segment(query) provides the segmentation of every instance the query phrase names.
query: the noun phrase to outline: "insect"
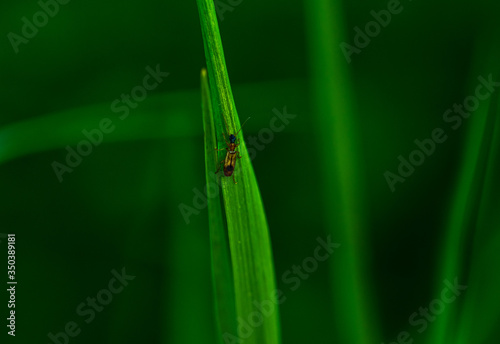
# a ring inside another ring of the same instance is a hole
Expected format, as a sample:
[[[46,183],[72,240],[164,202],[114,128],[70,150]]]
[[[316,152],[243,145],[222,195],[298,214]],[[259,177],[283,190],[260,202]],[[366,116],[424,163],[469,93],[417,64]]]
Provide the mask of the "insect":
[[[237,183],[235,177],[233,173],[235,168],[237,159],[240,159],[241,157],[236,149],[239,145],[239,138],[236,144],[236,137],[250,117],[242,124],[242,125],[236,134],[234,136],[233,134],[229,135],[229,142],[227,142],[224,132],[223,131],[223,136],[227,146],[227,148],[219,149],[215,148],[216,151],[220,151],[225,150],[227,151],[225,159],[221,161],[219,167],[215,173],[218,173],[222,165],[224,166],[223,169],[225,177],[233,176],[233,180],[236,185]],[[228,127],[227,123],[223,115],[224,120],[226,125],[226,131]]]

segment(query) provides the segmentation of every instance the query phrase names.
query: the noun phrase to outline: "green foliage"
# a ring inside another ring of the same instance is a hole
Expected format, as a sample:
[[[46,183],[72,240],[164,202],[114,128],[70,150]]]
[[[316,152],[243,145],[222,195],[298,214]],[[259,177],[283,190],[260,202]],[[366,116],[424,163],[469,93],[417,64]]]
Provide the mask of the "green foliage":
[[[341,13],[342,6],[341,1],[315,0],[309,2],[307,9],[312,77],[312,97],[317,131],[320,135],[318,141],[322,158],[319,162],[324,184],[323,203],[328,215],[328,229],[342,245],[343,258],[334,259],[331,263],[332,293],[333,298],[338,305],[337,309],[343,316],[343,324],[337,323],[335,329],[339,334],[342,342],[365,344],[373,342],[373,338],[378,336],[372,301],[369,295],[366,270],[365,249],[367,223],[364,221],[367,216],[362,176],[363,166],[359,144],[360,127],[357,121],[351,86],[351,80],[342,51],[337,48],[344,39],[343,20]],[[358,328],[365,329],[359,332]]]
[[[232,263],[234,284],[236,311],[238,319],[246,321],[256,312],[262,312],[257,306],[276,302],[274,270],[267,222],[257,182],[244,140],[239,139],[240,144],[237,149],[242,158],[238,160],[234,173],[239,184],[233,183],[233,178],[222,177],[221,183]],[[225,148],[226,144],[222,132],[228,138],[230,134],[236,134],[240,129],[240,125],[227,73],[222,45],[213,1],[207,0],[197,0],[200,15],[210,86],[210,94],[213,113],[209,105],[203,105],[206,141],[205,153],[207,180],[209,174],[214,173],[213,165],[215,151],[210,144],[214,142],[211,135],[212,125],[216,128],[219,148]],[[271,344],[279,343],[279,322],[278,308],[275,304],[272,311],[264,315],[262,323],[257,326],[252,326],[248,339],[240,334],[245,343]],[[216,218],[210,219],[210,223],[220,227],[219,212],[210,212],[209,215]],[[207,123],[207,117],[216,117],[214,124]],[[207,86],[205,84],[201,96],[206,99]],[[209,198],[209,202],[220,202],[217,198]],[[228,335],[239,336],[234,331]],[[241,129],[238,137],[244,137]],[[202,104],[208,104],[207,99]],[[224,120],[219,119],[224,115]],[[227,127],[222,124],[227,122]]]
[[[212,108],[206,70],[203,69],[201,75],[201,84],[202,104],[205,150],[206,183],[211,186],[207,188],[209,229],[210,233],[212,277],[214,292],[214,302],[215,306],[218,337],[222,343],[224,333],[236,333],[236,316],[233,279],[231,268],[229,248],[227,240],[226,228],[224,224],[223,212],[219,195],[219,186],[213,182],[212,174],[214,173],[218,165],[217,156],[214,150],[217,144],[214,125]]]
[[[6,254],[6,233],[15,232],[19,240],[18,264],[23,293],[19,295],[19,324],[30,324],[29,332],[17,327],[23,342],[50,343],[47,333],[61,333],[69,321],[76,321],[83,332],[74,341],[115,344],[134,340],[147,343],[225,343],[223,334],[237,335],[238,317],[247,322],[253,300],[264,302],[277,287],[286,303],[242,342],[253,343],[310,343],[393,343],[402,331],[408,331],[414,344],[446,344],[493,343],[498,342],[500,241],[499,191],[500,157],[498,90],[455,130],[443,120],[443,112],[474,94],[478,76],[497,72],[500,55],[498,16],[500,1],[450,2],[400,1],[401,13],[389,18],[386,10],[396,2],[350,2],[334,0],[288,1],[214,1],[220,12],[217,19],[211,1],[196,1],[107,2],[73,2],[55,9],[51,1],[7,2],[2,12],[3,33],[32,36],[15,52],[6,38],[1,54],[0,178],[2,182],[0,252]],[[137,278],[88,324],[74,312],[79,303],[108,285],[110,269],[124,266]],[[423,140],[439,126],[449,137],[392,193],[383,177],[384,171],[398,172],[399,158],[417,149],[414,139]],[[55,161],[66,164],[68,146],[75,150],[89,140],[82,132],[96,129],[105,117],[117,125],[60,183],[51,165]],[[420,332],[407,318],[441,296],[444,278],[469,287]],[[235,134],[249,115],[235,173],[237,182],[214,172],[226,153],[213,150],[226,148],[222,134]],[[305,279],[299,278],[294,269],[313,253],[316,238],[328,235],[342,247]],[[285,107],[298,116],[261,149],[254,144],[272,128],[273,110]],[[143,84],[146,66],[157,66],[171,75],[144,97],[137,87]],[[131,94],[130,115],[123,121],[110,105]],[[352,53],[348,64],[339,44],[364,45]],[[198,71],[206,64],[208,73],[202,76],[203,123],[200,119],[200,85]],[[189,224],[179,209],[180,203],[190,208]],[[58,12],[42,25],[46,12]],[[38,317],[37,308],[46,310],[46,317]],[[220,186],[203,188],[218,179]],[[57,298],[39,298],[57,292]],[[290,283],[291,275],[301,283]]]

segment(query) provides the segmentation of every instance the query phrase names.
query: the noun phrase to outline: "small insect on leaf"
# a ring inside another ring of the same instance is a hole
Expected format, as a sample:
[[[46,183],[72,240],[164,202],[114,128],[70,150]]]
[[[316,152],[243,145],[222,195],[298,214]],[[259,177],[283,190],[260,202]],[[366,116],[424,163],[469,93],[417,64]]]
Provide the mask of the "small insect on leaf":
[[[215,173],[217,174],[219,171],[222,164],[223,166],[224,175],[227,177],[233,176],[233,180],[236,185],[237,183],[233,174],[235,169],[237,159],[240,159],[241,157],[236,149],[239,145],[239,143],[236,143],[237,136],[245,124],[250,118],[249,116],[242,125],[236,134],[230,134],[229,137],[229,142],[228,142],[224,133],[223,134],[224,139],[227,147],[222,149],[215,148],[216,151],[220,151],[225,150],[227,151],[225,159],[221,161],[219,167]],[[224,120],[226,127],[226,131],[228,130],[228,126],[224,116],[222,116]]]

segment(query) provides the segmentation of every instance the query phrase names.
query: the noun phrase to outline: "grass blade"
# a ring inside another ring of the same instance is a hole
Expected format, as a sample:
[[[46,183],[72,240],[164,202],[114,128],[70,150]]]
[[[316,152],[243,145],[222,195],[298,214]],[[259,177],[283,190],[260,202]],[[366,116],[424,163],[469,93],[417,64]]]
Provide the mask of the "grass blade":
[[[497,278],[493,284],[491,275],[484,278],[484,269],[494,265],[493,261],[499,260],[491,255],[494,247],[499,247],[500,242],[495,230],[499,226],[498,211],[498,201],[494,189],[498,174],[498,149],[500,120],[499,115],[499,95],[497,91],[492,97],[488,107],[481,107],[470,117],[472,121],[460,172],[448,219],[441,266],[436,277],[437,288],[436,295],[441,291],[443,278],[451,281],[458,276],[459,283],[476,286],[472,290],[468,289],[464,296],[465,306],[461,310],[459,306],[463,302],[451,303],[439,317],[431,334],[431,341],[438,344],[451,342],[466,343],[473,341],[482,342],[479,337],[488,335],[486,329],[493,330],[495,325],[484,321],[484,311],[488,309],[492,319],[499,314],[498,310],[499,300],[491,298],[492,293],[485,292],[486,288],[498,287],[500,282]],[[481,302],[471,302],[482,297],[489,298]],[[492,171],[496,168],[496,174]],[[458,326],[459,321],[463,322]]]
[[[216,155],[214,149],[217,143],[215,133],[212,108],[206,70],[204,68],[201,73],[201,82],[202,104],[204,136],[205,146],[205,157],[209,226],[210,234],[212,274],[216,319],[219,342],[223,343],[223,333],[236,333],[236,313],[234,299],[234,288],[230,262],[230,257],[224,223],[218,184],[214,182],[214,172],[217,166]]]
[[[341,1],[322,0],[312,0],[306,5],[309,32],[310,60],[312,75],[312,95],[316,124],[316,135],[319,139],[321,159],[315,168],[319,171],[325,192],[323,198],[324,209],[329,214],[328,227],[335,241],[342,245],[342,252],[331,261],[334,307],[341,316],[334,322],[334,332],[338,334],[339,342],[364,344],[373,343],[380,336],[369,288],[365,287],[370,285],[367,263],[369,248],[365,243],[368,225],[364,219],[368,217],[365,205],[362,170],[359,127],[356,122],[348,65],[339,47],[341,42],[345,40],[342,13],[343,7]]]
[[[238,184],[234,184],[232,178],[221,177],[221,182],[231,255],[235,290],[235,302],[239,329],[246,329],[238,333],[224,334],[226,341],[250,343],[263,344],[276,343],[280,342],[278,307],[276,303],[274,270],[267,222],[258,186],[245,143],[242,139],[238,149],[242,158],[238,160],[235,171]],[[226,134],[235,134],[241,128],[233,98],[225,63],[214,4],[212,0],[197,0],[205,49],[214,119],[220,149],[226,147],[222,135],[225,127]],[[257,322],[248,319],[254,314],[262,314]],[[224,116],[228,127],[223,126],[220,116]]]

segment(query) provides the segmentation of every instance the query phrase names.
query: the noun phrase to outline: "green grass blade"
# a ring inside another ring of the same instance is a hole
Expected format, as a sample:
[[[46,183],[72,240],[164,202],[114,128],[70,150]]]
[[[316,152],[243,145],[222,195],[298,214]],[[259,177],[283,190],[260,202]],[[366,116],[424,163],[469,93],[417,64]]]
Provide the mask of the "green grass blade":
[[[60,112],[42,115],[7,125],[0,129],[0,164],[25,155],[61,148],[61,162],[63,162],[66,154],[64,149],[66,145],[74,146],[87,138],[81,131],[85,130],[91,131],[99,128],[99,122],[105,118],[110,119],[115,129],[111,132],[103,135],[102,143],[129,141],[148,139],[156,139],[194,136],[192,128],[196,127],[194,116],[186,116],[186,114],[199,114],[199,106],[194,100],[199,98],[198,92],[180,92],[173,94],[152,95],[137,108],[132,110],[130,116],[123,120],[119,119],[119,114],[110,111],[110,102],[65,110]]]
[[[487,122],[485,128],[483,144],[482,148],[487,165],[484,170],[484,177],[482,185],[482,192],[476,225],[474,232],[473,249],[469,279],[469,287],[465,296],[465,304],[461,316],[458,335],[456,342],[460,344],[470,343],[475,341],[487,343],[496,341],[498,337],[498,320],[500,316],[500,277],[496,270],[500,263],[500,215],[499,211],[500,197],[497,184],[500,173],[500,97],[498,90],[493,96]]]
[[[235,300],[239,329],[246,329],[237,333],[227,334],[226,342],[237,342],[236,337],[244,343],[269,344],[280,343],[279,324],[279,315],[275,292],[276,288],[272,255],[268,227],[260,193],[245,143],[242,139],[238,149],[242,158],[238,160],[235,171],[238,184],[234,184],[232,178],[221,177],[221,182],[231,255],[235,290]],[[214,4],[212,0],[197,0],[205,49],[214,119],[220,149],[226,146],[221,133],[227,130],[226,134],[235,134],[241,128],[233,98],[225,63],[222,44],[219,32]],[[229,128],[224,127],[220,116],[224,116]],[[252,319],[252,314],[260,314],[263,316]],[[239,137],[243,137],[241,131]]]
[[[13,159],[54,149],[61,149],[61,163],[67,154],[63,148],[67,145],[74,146],[86,138],[82,133],[83,129],[91,130],[97,128],[102,118],[110,118],[116,126],[115,130],[103,137],[103,143],[136,141],[141,140],[176,138],[193,138],[200,135],[201,126],[196,125],[199,121],[199,89],[151,95],[124,120],[120,120],[117,114],[110,111],[110,102],[100,103],[76,108],[66,109],[62,111],[48,114],[37,114],[31,118],[11,123],[0,128],[0,164],[5,163]],[[264,108],[263,104],[269,104],[269,108],[273,107],[276,101],[284,94],[288,94],[290,99],[288,103],[290,107],[302,108],[306,106],[304,97],[301,97],[305,85],[301,80],[285,81],[274,80],[263,82],[238,85],[238,94],[240,100],[251,113]],[[266,125],[267,117],[258,118],[254,117],[247,126],[260,127]],[[260,102],[256,103],[252,97],[257,92],[261,93]],[[291,133],[296,129],[290,128]]]
[[[487,319],[493,319],[499,314],[498,309],[500,299],[491,297],[494,293],[484,292],[500,285],[500,280],[491,276],[489,271],[485,277],[485,268],[495,266],[493,262],[498,259],[492,256],[493,248],[500,245],[499,238],[495,231],[500,223],[498,216],[498,198],[494,186],[498,177],[498,166],[500,131],[499,96],[498,91],[493,94],[488,106],[480,107],[471,117],[470,129],[455,192],[448,219],[441,266],[436,275],[437,288],[435,294],[439,295],[442,289],[442,280],[458,278],[459,283],[474,286],[468,289],[460,301],[449,304],[437,320],[430,337],[432,342],[438,344],[453,342],[457,343],[482,342],[479,337],[488,335],[486,329],[492,330],[496,324],[484,322],[484,312],[488,311]],[[462,310],[459,306],[465,300],[465,305]],[[488,298],[480,302],[471,302],[483,298]],[[471,260],[470,271],[466,268]]]
[[[220,196],[218,184],[214,181],[215,173],[217,166],[217,156],[214,149],[217,144],[213,119],[213,114],[208,83],[206,70],[203,69],[201,75],[201,84],[202,104],[205,150],[205,159],[209,222],[211,253],[211,260],[215,310],[218,335],[218,341],[223,343],[223,333],[236,333],[236,316],[233,281],[230,260],[230,256],[224,223]]]
[[[311,54],[310,61],[312,76],[312,97],[321,157],[317,167],[322,181],[324,208],[329,215],[328,226],[334,240],[342,245],[338,255],[331,260],[333,293],[336,313],[342,314],[334,324],[334,331],[338,334],[340,342],[345,343],[367,344],[376,342],[380,335],[378,331],[377,317],[374,310],[367,264],[369,248],[366,244],[368,210],[365,203],[366,197],[363,180],[362,152],[360,148],[360,128],[356,122],[348,64],[339,46],[345,40],[341,1],[321,0],[312,0],[307,3],[308,34]]]

